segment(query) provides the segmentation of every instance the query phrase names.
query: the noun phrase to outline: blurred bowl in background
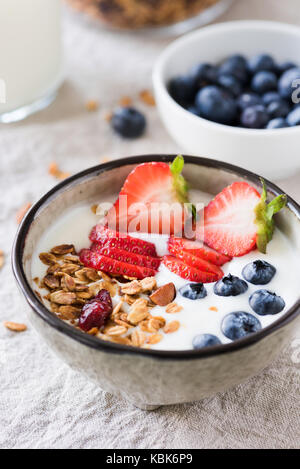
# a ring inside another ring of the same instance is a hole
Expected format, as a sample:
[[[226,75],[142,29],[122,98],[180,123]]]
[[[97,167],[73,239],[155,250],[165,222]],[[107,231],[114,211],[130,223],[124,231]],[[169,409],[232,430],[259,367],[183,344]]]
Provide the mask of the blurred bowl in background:
[[[163,34],[182,34],[194,28],[205,25],[214,20],[225,12],[234,0],[65,0],[74,8],[87,14],[105,25],[116,29],[129,30],[137,30],[159,32]]]
[[[219,124],[199,117],[186,110],[174,101],[167,89],[168,81],[175,76],[185,74],[195,65],[201,62],[209,62],[216,65],[232,54],[240,53],[248,57],[261,53],[270,53],[277,62],[292,61],[300,65],[300,28],[287,24],[265,21],[236,21],[209,26],[179,39],[166,48],[159,58],[154,68],[153,79],[157,105],[161,118],[169,133],[177,143],[180,151],[217,159],[240,166],[269,178],[282,178],[293,174],[300,169],[299,149],[300,141],[300,126],[273,130],[259,129],[248,129]]]

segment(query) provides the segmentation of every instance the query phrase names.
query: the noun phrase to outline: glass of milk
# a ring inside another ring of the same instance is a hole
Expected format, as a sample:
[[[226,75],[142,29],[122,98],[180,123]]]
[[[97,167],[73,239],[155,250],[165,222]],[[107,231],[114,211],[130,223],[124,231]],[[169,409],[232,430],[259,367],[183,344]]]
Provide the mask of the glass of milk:
[[[23,119],[29,115],[46,107],[54,100],[57,91],[62,81],[61,1],[62,0],[0,0],[0,122],[6,123],[13,122]]]

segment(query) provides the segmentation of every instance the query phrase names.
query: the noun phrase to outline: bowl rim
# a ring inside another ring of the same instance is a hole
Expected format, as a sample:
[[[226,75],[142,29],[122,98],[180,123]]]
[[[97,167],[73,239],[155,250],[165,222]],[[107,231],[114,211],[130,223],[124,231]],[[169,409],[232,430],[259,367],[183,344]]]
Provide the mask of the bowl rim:
[[[240,30],[244,32],[247,27],[250,33],[258,30],[266,32],[275,31],[296,35],[300,38],[300,28],[295,25],[282,22],[262,20],[237,20],[209,25],[195,31],[189,33],[171,42],[163,51],[159,56],[155,63],[152,76],[153,84],[157,100],[160,101],[160,92],[162,96],[174,110],[182,115],[182,118],[189,118],[193,122],[219,132],[230,133],[241,136],[264,136],[285,135],[289,136],[294,132],[299,132],[298,126],[275,129],[250,129],[232,126],[214,122],[199,116],[195,115],[184,108],[175,101],[168,92],[167,85],[164,79],[164,72],[168,62],[176,56],[178,47],[186,46],[187,47],[195,42],[215,33],[225,33]]]
[[[35,314],[56,330],[89,347],[110,353],[131,354],[160,359],[173,360],[199,359],[236,351],[252,345],[286,325],[296,318],[300,312],[300,298],[285,314],[268,326],[257,332],[236,341],[199,350],[164,350],[144,349],[105,341],[87,334],[66,323],[50,312],[38,298],[29,284],[26,277],[23,266],[23,254],[27,236],[35,217],[42,207],[47,205],[54,197],[64,189],[89,178],[96,177],[104,172],[128,165],[132,165],[154,161],[171,162],[176,155],[172,154],[151,155],[148,154],[118,159],[86,169],[70,177],[56,185],[36,202],[27,213],[20,224],[16,234],[12,250],[12,267],[15,278],[27,302]],[[252,183],[259,184],[260,176],[237,166],[216,160],[194,156],[183,155],[186,163],[218,169],[237,174]],[[288,195],[287,207],[296,217],[300,221],[300,206]],[[269,181],[265,179],[268,191],[275,196],[284,193],[281,189]]]

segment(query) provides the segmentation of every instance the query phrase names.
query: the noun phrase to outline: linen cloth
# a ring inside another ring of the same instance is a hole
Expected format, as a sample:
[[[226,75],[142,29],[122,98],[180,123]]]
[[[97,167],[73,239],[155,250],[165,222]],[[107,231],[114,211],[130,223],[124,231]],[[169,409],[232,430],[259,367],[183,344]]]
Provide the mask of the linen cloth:
[[[151,72],[154,61],[168,41],[136,35],[110,33],[94,26],[67,10],[64,15],[64,37],[66,53],[66,80],[55,103],[48,109],[21,123],[0,128],[0,249],[5,250],[6,262],[0,273],[0,448],[7,448],[289,448],[299,448],[300,331],[295,331],[296,338],[274,363],[260,375],[229,391],[196,403],[164,407],[152,412],[144,412],[102,391],[79,374],[75,373],[54,356],[29,324],[28,331],[15,335],[1,326],[4,320],[28,323],[22,301],[11,272],[9,255],[16,228],[15,213],[24,203],[35,201],[57,182],[47,172],[49,162],[56,161],[61,169],[73,173],[100,162],[105,158],[116,158],[124,155],[180,151],[167,134],[159,120],[156,109],[141,104],[137,98],[139,90],[151,87]],[[144,137],[135,141],[125,141],[113,135],[104,117],[123,95],[131,96],[137,106],[147,114],[148,130]],[[221,20],[248,18],[265,18],[300,23],[298,1],[264,0],[239,0]],[[280,184],[300,202],[299,174]],[[96,113],[87,113],[84,104],[89,99],[98,99],[101,109]]]

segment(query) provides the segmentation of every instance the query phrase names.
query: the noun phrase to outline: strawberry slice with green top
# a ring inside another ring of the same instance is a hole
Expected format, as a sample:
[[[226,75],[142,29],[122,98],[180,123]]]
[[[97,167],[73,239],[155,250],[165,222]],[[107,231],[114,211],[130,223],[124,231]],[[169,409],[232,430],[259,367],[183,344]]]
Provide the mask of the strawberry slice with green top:
[[[172,272],[184,279],[199,283],[210,283],[215,282],[219,280],[219,276],[215,273],[209,272],[205,272],[198,269],[187,264],[181,260],[173,256],[164,256],[162,261],[165,266]]]
[[[120,276],[125,276],[130,278],[143,279],[143,278],[155,276],[156,272],[155,270],[145,267],[134,265],[104,256],[100,254],[89,249],[83,249],[80,253],[80,259],[84,266],[108,273],[113,275]]]
[[[114,205],[108,212],[106,219],[109,227],[122,232],[132,231],[166,234],[171,234],[182,231],[184,220],[184,209],[183,204],[188,203],[188,189],[187,184],[181,173],[184,165],[184,161],[183,157],[178,155],[171,164],[160,162],[152,162],[140,164],[134,168],[128,176],[120,192],[119,197]],[[172,208],[170,211],[170,205],[177,203]]]
[[[187,239],[175,237],[171,236],[169,240],[169,246],[173,245],[175,249],[187,251],[191,255],[201,258],[217,266],[221,266],[230,261],[232,257],[226,256],[208,247],[197,241],[194,241]]]
[[[274,222],[273,215],[281,210],[286,204],[287,199],[286,195],[280,195],[267,204],[267,194],[265,182],[262,180],[263,189],[262,195],[253,187],[246,182],[236,182],[227,187],[214,198],[207,206],[204,211],[204,241],[210,247],[227,256],[235,257],[242,256],[253,250],[256,246],[262,253],[266,252],[267,243],[272,239],[274,228]]]

